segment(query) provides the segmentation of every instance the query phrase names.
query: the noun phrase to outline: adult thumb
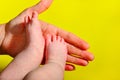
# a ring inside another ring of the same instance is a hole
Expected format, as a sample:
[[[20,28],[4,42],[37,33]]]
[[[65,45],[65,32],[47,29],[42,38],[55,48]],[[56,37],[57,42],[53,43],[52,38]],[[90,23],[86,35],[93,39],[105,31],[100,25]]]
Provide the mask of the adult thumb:
[[[54,0],[42,0],[35,5],[31,7],[32,10],[38,12],[38,14],[39,14],[45,11],[49,8],[53,1]]]

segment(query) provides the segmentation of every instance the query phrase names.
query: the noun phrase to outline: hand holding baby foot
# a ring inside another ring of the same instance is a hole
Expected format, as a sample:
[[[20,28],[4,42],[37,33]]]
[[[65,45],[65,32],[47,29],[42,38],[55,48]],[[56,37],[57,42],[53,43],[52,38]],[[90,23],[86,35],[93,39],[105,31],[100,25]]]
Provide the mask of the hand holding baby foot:
[[[1,49],[1,53],[8,54],[12,56],[13,57],[14,57],[18,54],[24,49],[26,41],[25,31],[24,18],[25,16],[29,16],[30,18],[32,17],[32,13],[35,11],[40,14],[41,13],[43,12],[49,7],[53,0],[41,0],[41,2],[40,2],[34,6],[31,7],[25,10],[19,15],[15,18],[9,21],[8,23],[4,24],[3,24],[5,28],[6,32],[6,35],[3,41],[2,42]],[[88,63],[88,61],[92,61],[94,58],[94,56],[90,53],[87,51],[86,51],[89,47],[89,45],[84,41],[78,37],[71,33],[60,29],[55,26],[42,21],[39,22],[42,24],[41,27],[44,37],[46,37],[47,34],[53,35],[57,35],[61,37],[66,41],[67,45],[68,53],[67,58],[67,62],[68,62],[79,65],[86,66]],[[74,69],[73,65],[66,65],[66,69],[69,70],[74,70]],[[71,55],[73,54],[80,57],[80,58],[73,56]],[[18,44],[19,42],[19,46]]]
[[[0,80],[23,80],[24,77],[30,72],[39,66],[41,62],[43,57],[44,47],[44,42],[45,42],[43,37],[42,34],[40,26],[41,28],[41,26],[37,18],[38,16],[38,15],[35,11],[32,15],[34,16],[30,19],[29,17],[25,17],[25,21],[26,25],[25,23],[26,33],[27,33],[26,36],[27,36],[25,49],[18,54],[15,58],[2,72],[0,76]]]

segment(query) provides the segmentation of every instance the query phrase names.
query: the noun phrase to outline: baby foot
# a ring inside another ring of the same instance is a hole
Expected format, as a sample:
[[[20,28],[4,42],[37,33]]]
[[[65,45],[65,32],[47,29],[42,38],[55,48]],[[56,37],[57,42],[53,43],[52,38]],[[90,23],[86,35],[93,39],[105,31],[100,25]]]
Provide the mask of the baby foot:
[[[48,62],[56,63],[62,66],[63,69],[65,66],[67,54],[67,49],[66,45],[64,41],[64,39],[63,39],[59,36],[55,36],[47,35],[46,44],[46,50],[47,52],[46,53],[48,57],[46,58],[48,58],[47,62],[50,63]]]
[[[42,54],[44,50],[44,46],[45,42],[42,34],[41,27],[40,23],[37,17],[38,17],[38,16],[37,12],[34,12],[31,20],[30,17],[26,17],[25,19],[26,29],[27,34],[27,38],[28,42],[27,40],[28,46],[28,48],[33,50],[34,49],[38,52],[40,52],[41,50]]]

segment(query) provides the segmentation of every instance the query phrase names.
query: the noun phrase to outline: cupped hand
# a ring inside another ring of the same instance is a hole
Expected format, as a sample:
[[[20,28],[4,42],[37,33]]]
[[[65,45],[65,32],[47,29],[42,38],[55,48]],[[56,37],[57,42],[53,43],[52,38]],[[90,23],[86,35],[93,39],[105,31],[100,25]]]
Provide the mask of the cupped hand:
[[[39,3],[31,7],[26,9],[16,17],[7,23],[5,24],[6,28],[6,33],[2,46],[3,52],[6,52],[4,53],[11,55],[9,56],[15,57],[19,52],[23,50],[25,45],[26,45],[26,36],[24,25],[25,27],[24,21],[24,17],[27,16],[32,17],[32,13],[35,11],[39,13],[39,14],[43,12],[48,9],[52,2],[52,0],[41,0]],[[89,45],[83,40],[71,33],[58,28],[55,26],[47,23],[43,21],[40,21],[41,25],[42,23],[42,28],[41,26],[43,33],[43,34],[45,38],[47,34],[55,35],[60,36],[65,39],[66,43],[67,43],[68,53],[67,58],[67,62],[83,66],[86,66],[88,63],[88,61],[92,61],[94,58],[94,57],[91,53],[87,52],[87,50],[89,47]],[[70,64],[66,64],[66,70],[75,70],[74,65]]]

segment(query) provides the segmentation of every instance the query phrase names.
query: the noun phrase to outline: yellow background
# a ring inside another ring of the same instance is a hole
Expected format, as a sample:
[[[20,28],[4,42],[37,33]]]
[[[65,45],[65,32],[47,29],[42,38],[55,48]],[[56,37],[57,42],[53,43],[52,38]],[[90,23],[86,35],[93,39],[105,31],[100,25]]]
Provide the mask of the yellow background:
[[[91,46],[90,50],[95,56],[95,60],[92,62],[86,67],[76,66],[77,67],[75,71],[69,72],[65,72],[65,80],[120,80],[120,56],[120,29],[120,0],[54,0],[54,1],[51,7],[46,12],[41,14],[39,17],[41,19],[47,22],[51,23],[60,27],[77,35],[88,42]],[[0,0],[0,23],[4,23],[15,17],[18,14],[24,9],[37,3],[40,0]],[[0,70],[1,70],[10,62],[11,58],[7,56],[0,56]]]

